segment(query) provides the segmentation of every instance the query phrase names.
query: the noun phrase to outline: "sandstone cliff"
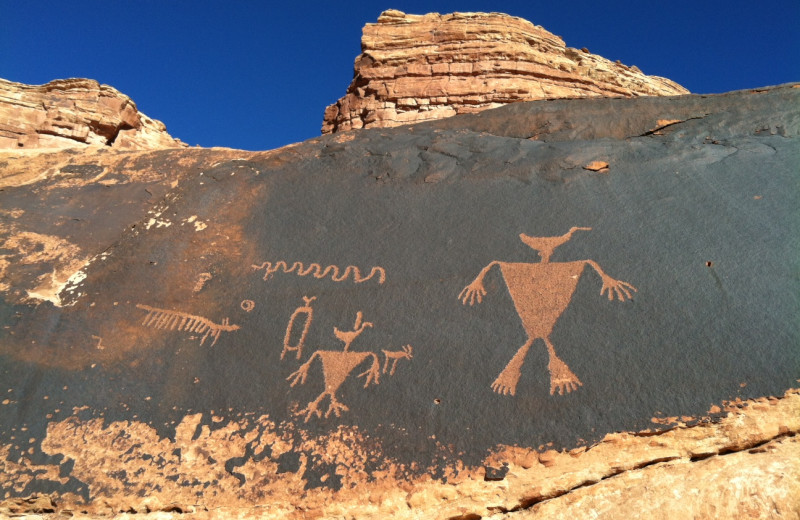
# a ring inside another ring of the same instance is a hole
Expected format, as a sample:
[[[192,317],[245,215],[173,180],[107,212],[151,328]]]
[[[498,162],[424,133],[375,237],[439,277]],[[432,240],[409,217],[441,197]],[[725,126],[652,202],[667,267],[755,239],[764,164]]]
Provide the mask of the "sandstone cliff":
[[[135,102],[112,87],[87,79],[55,80],[43,85],[28,85],[0,79],[0,149],[73,148],[91,145],[112,147],[118,149],[155,149],[181,147],[186,145],[168,135],[164,124],[138,111]]]
[[[689,93],[685,88],[668,79],[645,75],[635,66],[630,67],[581,50],[567,47],[561,38],[523,19],[498,13],[467,13],[411,15],[395,10],[382,12],[376,24],[368,24],[363,28],[362,53],[355,59],[354,78],[343,98],[326,108],[322,126],[322,134],[359,128],[389,127],[483,110],[514,102],[542,99],[605,96],[665,96]]]

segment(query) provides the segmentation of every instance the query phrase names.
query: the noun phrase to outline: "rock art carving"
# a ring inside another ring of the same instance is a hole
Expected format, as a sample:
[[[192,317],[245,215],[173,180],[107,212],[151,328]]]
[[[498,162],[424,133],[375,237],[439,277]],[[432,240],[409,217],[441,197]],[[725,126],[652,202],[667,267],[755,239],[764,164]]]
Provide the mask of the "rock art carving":
[[[212,279],[213,276],[209,273],[201,273],[198,278],[193,288],[193,293],[197,293],[201,291],[208,280]]]
[[[317,297],[307,297],[303,296],[304,305],[296,309],[292,315],[286,329],[283,346],[280,359],[283,360],[287,352],[293,351],[297,352],[297,360],[301,359],[303,346],[313,318],[313,309],[309,304]],[[291,336],[295,321],[300,315],[305,315],[305,320],[300,338],[295,346],[290,346]]]
[[[246,299],[241,302],[240,306],[244,311],[249,313],[250,312],[255,308],[255,302],[251,300],[247,299]]]
[[[202,346],[209,336],[213,338],[211,346],[215,345],[222,332],[232,332],[239,329],[238,325],[231,325],[228,318],[224,318],[220,324],[215,323],[207,318],[173,310],[162,309],[141,304],[136,304],[137,308],[147,311],[147,315],[142,323],[142,326],[163,330],[174,330],[185,331],[202,334],[200,343]]]
[[[386,275],[385,270],[379,266],[373,266],[367,276],[362,276],[359,268],[355,266],[349,265],[342,271],[337,265],[329,265],[323,269],[319,263],[310,263],[306,269],[301,261],[293,262],[290,267],[286,261],[278,261],[274,263],[270,262],[265,262],[260,265],[253,264],[251,267],[256,271],[264,269],[265,273],[263,278],[266,282],[276,272],[281,270],[285,273],[294,273],[298,276],[305,276],[312,274],[315,278],[320,279],[324,278],[330,274],[330,278],[335,282],[342,282],[352,275],[353,283],[362,283],[367,281],[378,275],[378,284],[384,284]]]
[[[633,285],[610,277],[592,260],[565,262],[549,262],[555,248],[568,241],[576,230],[589,231],[588,227],[573,227],[565,235],[553,237],[531,237],[521,232],[520,238],[525,244],[537,251],[541,259],[541,263],[516,263],[493,261],[483,268],[476,278],[460,292],[459,297],[463,304],[481,303],[486,293],[483,284],[483,278],[494,265],[499,265],[508,289],[528,337],[491,386],[495,392],[506,395],[515,394],[525,356],[536,339],[542,339],[549,353],[550,394],[557,392],[561,395],[577,389],[582,383],[563,361],[557,356],[549,337],[558,319],[569,304],[585,266],[589,265],[600,275],[603,283],[600,294],[606,294],[610,301],[632,299],[632,292],[638,291]]]
[[[390,358],[392,361],[391,368],[388,375],[394,375],[398,361],[402,359],[411,359],[413,356],[413,349],[410,345],[406,345],[399,351],[392,351],[382,350],[385,357],[385,363],[382,372],[385,374],[388,368]]]
[[[287,379],[292,387],[306,382],[309,369],[314,360],[319,358],[322,364],[325,389],[318,397],[298,413],[305,414],[305,423],[314,415],[321,419],[323,411],[319,407],[326,395],[329,399],[329,405],[324,417],[328,418],[333,413],[338,417],[350,409],[336,398],[336,392],[353,371],[357,367],[367,360],[371,360],[370,366],[356,377],[365,377],[364,389],[368,387],[370,383],[379,384],[380,370],[380,360],[374,352],[357,352],[349,350],[352,343],[365,329],[373,327],[371,322],[363,321],[363,313],[358,311],[353,330],[343,331],[334,326],[334,335],[345,344],[342,351],[318,350],[296,371],[289,375]],[[389,359],[393,360],[390,375],[394,374],[397,362],[401,359],[412,359],[412,348],[409,344],[400,351],[382,351],[386,357],[383,371],[385,374]],[[287,339],[295,317],[302,313],[307,314],[303,335],[303,339],[311,322],[311,314],[309,304],[313,298],[304,298],[307,306],[298,308],[293,315],[287,328]],[[302,341],[297,347],[302,348]]]

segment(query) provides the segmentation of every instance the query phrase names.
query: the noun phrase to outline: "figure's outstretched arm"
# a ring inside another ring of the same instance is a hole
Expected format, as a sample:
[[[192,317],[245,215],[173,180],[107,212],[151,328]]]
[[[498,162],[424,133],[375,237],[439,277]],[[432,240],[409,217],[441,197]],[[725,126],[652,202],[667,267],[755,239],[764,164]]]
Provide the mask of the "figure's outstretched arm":
[[[380,366],[380,362],[376,354],[370,353],[372,357],[372,362],[370,367],[365,371],[359,374],[357,377],[361,377],[366,376],[366,380],[363,388],[367,388],[370,383],[379,384]]]
[[[603,284],[600,293],[601,295],[607,292],[607,296],[610,301],[612,301],[617,298],[621,301],[625,301],[625,299],[632,299],[632,295],[631,291],[637,292],[637,289],[632,285],[624,281],[613,279],[604,272],[597,263],[591,260],[587,260],[586,263],[592,267],[601,277]]]
[[[290,387],[293,387],[299,383],[301,385],[305,383],[307,377],[308,371],[313,360],[319,355],[316,351],[304,364],[300,366],[298,370],[289,375],[286,379],[290,382]]]
[[[499,265],[500,261],[493,261],[483,268],[475,279],[461,291],[458,297],[465,306],[468,302],[471,307],[477,300],[477,303],[481,303],[483,297],[486,293],[483,283],[483,279],[492,266]]]

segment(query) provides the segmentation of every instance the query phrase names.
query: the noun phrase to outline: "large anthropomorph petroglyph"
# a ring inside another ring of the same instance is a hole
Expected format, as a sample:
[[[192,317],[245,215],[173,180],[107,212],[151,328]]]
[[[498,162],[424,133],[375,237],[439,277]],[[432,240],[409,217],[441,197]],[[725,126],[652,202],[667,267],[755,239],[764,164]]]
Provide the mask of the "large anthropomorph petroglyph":
[[[557,355],[549,337],[557,321],[569,304],[585,266],[589,265],[601,276],[603,284],[600,293],[607,294],[609,301],[617,298],[621,301],[632,298],[632,292],[637,290],[632,284],[609,277],[594,260],[563,262],[549,262],[555,248],[567,242],[576,230],[590,231],[585,227],[573,227],[565,235],[553,237],[533,237],[520,233],[520,239],[527,245],[538,252],[541,259],[541,263],[517,263],[493,261],[483,268],[474,281],[464,288],[459,296],[463,304],[481,303],[486,293],[482,281],[492,266],[499,265],[509,292],[528,336],[527,340],[519,349],[493,383],[491,388],[498,393],[515,395],[523,363],[528,351],[536,339],[542,339],[549,353],[550,395],[557,391],[562,395],[577,389],[583,383]]]

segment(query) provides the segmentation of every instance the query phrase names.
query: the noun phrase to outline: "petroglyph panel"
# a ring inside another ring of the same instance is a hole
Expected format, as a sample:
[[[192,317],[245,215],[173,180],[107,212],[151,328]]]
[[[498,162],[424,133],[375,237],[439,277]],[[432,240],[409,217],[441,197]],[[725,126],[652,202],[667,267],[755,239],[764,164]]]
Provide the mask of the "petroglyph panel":
[[[347,516],[355,511],[374,518],[487,517],[555,496],[591,493],[601,483],[687,466],[721,463],[739,451],[749,461],[788,451],[776,445],[798,437],[796,383],[800,375],[797,260],[799,244],[797,175],[798,89],[782,88],[778,99],[770,92],[662,100],[586,100],[590,112],[556,101],[395,130],[354,133],[348,141],[324,137],[266,153],[196,149],[142,153],[91,158],[65,154],[26,174],[31,183],[0,189],[0,246],[1,284],[0,293],[0,502],[37,492],[52,496],[60,509],[101,515],[190,511],[278,518]],[[110,183],[72,186],[50,176],[47,169],[89,163],[101,164]],[[78,275],[50,300],[29,300],[27,292],[80,259]],[[601,176],[581,167],[600,158],[612,166]],[[646,135],[659,118],[682,121]],[[145,231],[152,217],[173,224]]]

